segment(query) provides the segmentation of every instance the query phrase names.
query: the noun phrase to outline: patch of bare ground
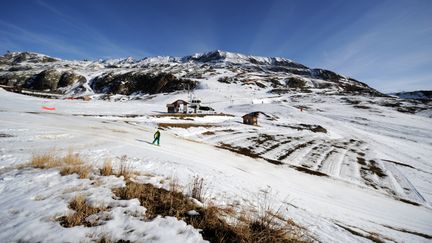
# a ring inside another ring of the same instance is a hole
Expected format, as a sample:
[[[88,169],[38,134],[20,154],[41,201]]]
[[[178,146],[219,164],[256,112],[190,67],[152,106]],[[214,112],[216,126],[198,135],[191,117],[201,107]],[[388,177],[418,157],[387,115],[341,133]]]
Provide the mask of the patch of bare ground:
[[[232,152],[247,156],[253,158],[260,158],[265,160],[270,163],[277,165],[281,165],[284,164],[280,161],[267,158],[260,156],[261,155],[255,152],[250,148],[247,148],[238,146],[234,146],[230,144],[222,143],[221,143],[216,147],[228,150]]]
[[[113,114],[105,114],[107,115],[101,114],[71,114],[74,116],[91,117],[110,117],[127,118],[131,118],[144,117],[147,115],[131,114],[121,114],[117,115]]]
[[[346,226],[336,223],[336,225],[349,232],[354,235],[364,238],[368,239],[376,243],[384,243],[385,241],[381,239],[380,239],[378,234],[373,232],[371,233],[369,232],[363,233],[358,230],[353,229],[353,227],[350,227]]]
[[[383,226],[388,228],[394,230],[405,233],[411,234],[422,237],[426,239],[432,239],[432,235],[413,231],[401,228],[394,227],[386,225],[383,225]]]
[[[242,147],[238,146],[234,146],[230,144],[225,143],[221,142],[223,143],[219,143],[219,144],[217,147],[224,149],[240,154],[250,157],[255,158],[260,158],[260,156],[249,148]]]
[[[302,166],[293,166],[296,170],[306,173],[313,175],[319,176],[323,176],[328,177],[328,175],[319,171],[312,170]]]
[[[370,109],[370,107],[369,106],[361,105],[355,105],[352,107],[360,109]]]
[[[154,115],[152,116],[157,118],[166,117],[170,117],[187,118],[199,117],[214,116],[223,116],[234,117],[234,115],[225,113],[206,114],[193,114],[175,113],[168,113],[166,114],[162,114]]]
[[[193,127],[205,127],[203,128],[217,127],[217,125],[207,124],[189,123],[159,123],[158,126],[163,129],[168,128],[183,128],[185,129]]]
[[[2,133],[0,133],[0,138],[6,138],[15,137],[13,135]]]
[[[387,176],[384,172],[381,167],[380,168],[377,162],[373,160],[369,160],[369,165],[368,170],[372,172],[378,176],[382,178]]]
[[[414,169],[417,169],[413,167],[413,166],[399,162],[391,160],[383,159],[381,160],[398,165]]]
[[[406,199],[400,198],[398,198],[399,201],[409,204],[416,206],[420,206],[420,204],[416,202],[411,201]]]
[[[294,129],[298,131],[307,130],[309,130],[315,133],[327,133],[327,130],[323,127],[319,125],[307,124],[299,124],[289,125],[279,124],[276,126],[283,127]]]
[[[211,135],[215,135],[215,132],[211,131],[205,131],[207,132],[203,132],[202,135],[211,136]]]
[[[252,137],[247,140],[249,140],[253,142],[257,145],[261,145],[269,141],[274,141],[275,139],[275,137],[271,135],[265,134],[258,134],[260,135],[256,137]]]
[[[314,144],[314,143],[313,139],[312,141],[307,141],[309,142],[299,144],[292,148],[288,150],[282,155],[278,157],[278,160],[283,160],[290,156],[292,153],[299,149],[304,148],[313,144]]]

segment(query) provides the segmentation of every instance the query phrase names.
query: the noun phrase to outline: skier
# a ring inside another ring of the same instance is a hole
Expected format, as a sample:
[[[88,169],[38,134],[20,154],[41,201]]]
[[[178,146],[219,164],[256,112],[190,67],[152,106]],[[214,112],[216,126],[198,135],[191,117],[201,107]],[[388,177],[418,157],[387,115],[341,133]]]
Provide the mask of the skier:
[[[152,144],[155,144],[156,141],[158,146],[160,145],[160,132],[158,129],[154,135],[154,142],[153,140]]]

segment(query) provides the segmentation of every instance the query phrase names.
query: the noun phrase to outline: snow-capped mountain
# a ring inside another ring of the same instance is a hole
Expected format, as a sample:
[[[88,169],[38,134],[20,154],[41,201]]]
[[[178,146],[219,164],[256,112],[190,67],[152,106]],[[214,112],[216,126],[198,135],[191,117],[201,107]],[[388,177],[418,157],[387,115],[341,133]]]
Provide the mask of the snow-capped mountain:
[[[423,90],[418,90],[420,91],[402,92],[392,93],[389,95],[393,95],[403,99],[409,99],[418,100],[431,101],[432,99],[432,92],[430,89],[429,91]]]
[[[47,90],[53,92],[76,94],[84,91],[98,94],[105,93],[128,95],[135,93],[148,93],[171,92],[188,88],[192,89],[206,83],[206,79],[217,76],[222,83],[233,83],[278,93],[294,89],[307,91],[313,89],[328,92],[352,93],[378,95],[383,95],[365,84],[351,78],[343,76],[328,70],[310,68],[285,58],[250,56],[216,50],[216,51],[182,57],[148,57],[141,60],[135,60],[131,58],[94,61],[71,61],[52,58],[44,55],[27,52],[15,52],[6,54],[0,58],[0,84],[38,90]],[[172,75],[168,81],[164,78],[168,75]],[[91,89],[82,88],[87,84]],[[65,80],[64,73],[70,78]],[[69,92],[73,89],[77,92]]]

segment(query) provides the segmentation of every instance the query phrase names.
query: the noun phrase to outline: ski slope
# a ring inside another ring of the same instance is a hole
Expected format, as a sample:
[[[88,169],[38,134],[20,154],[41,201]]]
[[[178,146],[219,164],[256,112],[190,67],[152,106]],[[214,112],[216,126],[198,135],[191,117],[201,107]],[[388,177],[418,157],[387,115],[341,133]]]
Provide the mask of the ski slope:
[[[284,213],[305,228],[320,242],[369,242],[367,238],[351,233],[356,232],[365,235],[376,235],[384,241],[409,242],[429,242],[432,234],[432,151],[431,118],[399,113],[370,103],[367,110],[355,109],[343,103],[339,97],[313,96],[315,95],[276,97],[260,93],[253,97],[244,96],[230,101],[223,98],[238,95],[235,89],[230,95],[211,88],[196,91],[198,97],[208,97],[207,101],[217,110],[234,116],[212,116],[185,120],[154,116],[165,110],[165,104],[178,98],[186,98],[184,94],[161,95],[146,101],[109,102],[103,101],[49,100],[15,94],[0,90],[0,133],[4,134],[0,139],[0,238],[6,241],[15,241],[20,239],[48,241],[75,236],[72,241],[88,240],[88,235],[110,230],[119,237],[137,241],[139,233],[154,236],[155,242],[197,242],[202,241],[197,231],[172,218],[159,218],[153,222],[143,222],[138,219],[126,219],[114,214],[112,223],[94,229],[81,227],[63,228],[56,222],[45,219],[66,212],[68,197],[58,193],[70,187],[84,186],[93,191],[89,182],[79,182],[76,178],[62,177],[55,171],[19,171],[13,167],[29,161],[31,155],[55,148],[65,151],[71,148],[86,156],[96,166],[101,166],[105,158],[119,158],[126,155],[135,170],[157,175],[146,179],[155,183],[163,178],[176,177],[185,185],[195,174],[204,178],[208,187],[209,198],[219,204],[256,204],[259,190],[270,190],[274,207],[282,205],[288,207]],[[264,111],[275,120],[260,118],[260,127],[253,127],[241,124],[241,115],[254,110]],[[207,124],[188,128],[168,127],[162,131],[160,148],[149,144],[159,123]],[[360,157],[364,159],[366,164],[373,160],[386,176],[382,177],[361,170]],[[250,148],[258,157],[245,156],[220,147],[221,143]],[[328,133],[317,133],[302,128],[299,124],[321,125]],[[297,170],[298,166],[323,173],[327,176],[319,176]],[[107,191],[94,195],[94,200],[111,200]],[[164,236],[161,232],[170,228],[186,230],[187,234],[179,235],[174,229]],[[144,210],[133,201],[125,206],[130,210]],[[30,203],[39,194],[47,194],[47,200]],[[56,107],[56,111],[45,111],[39,108],[44,105]],[[140,231],[127,234],[125,224]],[[297,104],[308,107],[302,112],[296,108]],[[122,184],[118,179],[112,179],[108,184]],[[272,164],[268,160],[279,160],[281,165]],[[360,98],[364,103],[373,98]],[[262,133],[267,140],[259,140]],[[61,234],[64,238],[55,238]]]

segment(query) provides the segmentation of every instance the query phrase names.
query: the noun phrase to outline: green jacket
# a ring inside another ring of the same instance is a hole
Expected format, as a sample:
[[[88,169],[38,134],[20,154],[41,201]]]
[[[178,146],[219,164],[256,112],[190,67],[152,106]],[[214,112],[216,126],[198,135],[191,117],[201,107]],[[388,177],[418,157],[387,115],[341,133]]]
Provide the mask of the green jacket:
[[[154,134],[154,138],[160,138],[160,131],[158,131]]]

